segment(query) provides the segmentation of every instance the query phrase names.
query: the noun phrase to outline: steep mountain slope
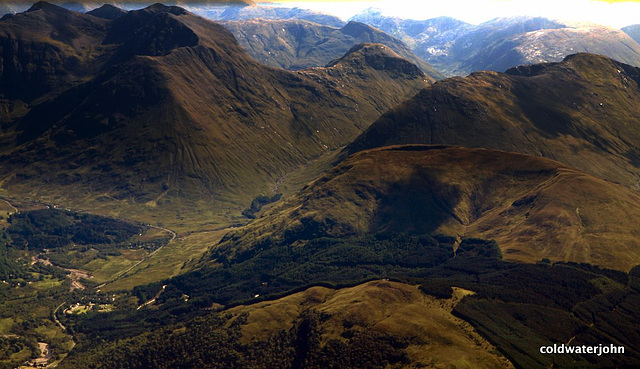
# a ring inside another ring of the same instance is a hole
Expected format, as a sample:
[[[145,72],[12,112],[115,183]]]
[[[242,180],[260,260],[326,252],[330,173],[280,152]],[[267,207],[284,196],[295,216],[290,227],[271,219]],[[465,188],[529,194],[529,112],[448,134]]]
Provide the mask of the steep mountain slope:
[[[381,45],[366,45],[354,50],[333,66],[294,73],[268,68],[252,60],[223,27],[178,8],[155,5],[139,11],[132,11],[110,22],[93,16],[71,12],[49,4],[41,4],[30,11],[1,21],[0,29],[5,38],[31,44],[37,35],[27,33],[31,23],[40,24],[38,35],[49,34],[53,40],[38,40],[44,46],[23,59],[15,57],[16,48],[7,47],[2,50],[3,60],[21,62],[15,69],[33,72],[21,75],[5,68],[2,77],[13,82],[3,91],[6,107],[1,118],[7,123],[4,131],[1,162],[5,188],[24,194],[85,198],[119,199],[156,205],[177,198],[200,200],[210,198],[238,199],[245,204],[285,173],[328,150],[333,150],[347,143],[383,112],[426,85],[427,77],[416,67]],[[66,29],[85,22],[90,32],[75,33]],[[34,85],[20,93],[18,87],[24,80]],[[23,66],[39,62],[44,73]],[[65,62],[66,53],[76,57],[74,64]],[[58,59],[42,57],[50,48]],[[41,79],[47,72],[54,77]]]
[[[637,188],[640,177],[640,131],[638,127],[640,113],[637,102],[640,97],[640,70],[604,57],[590,54],[577,54],[560,63],[543,64],[512,69],[506,73],[484,72],[475,73],[465,78],[453,78],[436,83],[383,116],[346,149],[350,153],[364,149],[394,144],[415,143],[446,144],[497,149],[547,157],[606,179]]]
[[[547,159],[493,150],[430,146],[400,146],[365,151],[351,156],[296,195],[245,227],[227,235],[216,252],[229,258],[248,249],[271,244],[303,243],[321,237],[344,237],[381,232],[425,234],[437,233],[496,240],[505,259],[536,263],[541,260],[585,262],[626,271],[640,263],[640,245],[638,239],[637,220],[640,215],[640,194],[621,186],[605,181]]]
[[[268,65],[294,70],[325,65],[344,54],[352,47],[361,43],[377,43],[386,45],[403,58],[417,65],[429,76],[436,79],[444,78],[434,68],[411,52],[402,42],[372,27],[358,22],[350,22],[340,29],[299,20],[260,20],[224,22],[223,25],[232,32],[243,48],[256,59]]]
[[[620,30],[595,24],[576,24],[559,22],[539,17],[527,17],[497,18],[475,26],[454,19],[443,17],[420,21],[383,16],[379,10],[371,9],[357,15],[351,19],[375,26],[407,43],[416,54],[447,75],[465,75],[474,71],[485,70],[504,71],[509,68],[524,64],[561,61],[567,55],[582,52],[601,54],[628,64],[640,66],[640,46]]]
[[[4,17],[0,24],[0,56],[3,68],[0,74],[0,93],[3,98],[22,101],[29,103],[51,92],[64,90],[93,76],[101,67],[105,61],[100,54],[104,54],[108,48],[101,44],[107,29],[106,23],[104,20],[69,11],[45,2],[38,2],[24,13]]]

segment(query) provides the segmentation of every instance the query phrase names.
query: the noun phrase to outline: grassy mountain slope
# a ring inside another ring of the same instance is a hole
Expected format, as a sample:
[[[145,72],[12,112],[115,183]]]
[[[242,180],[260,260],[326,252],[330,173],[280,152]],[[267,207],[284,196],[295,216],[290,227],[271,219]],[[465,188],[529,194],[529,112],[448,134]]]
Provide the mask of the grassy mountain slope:
[[[190,322],[164,337],[166,353],[159,352],[158,339],[165,334],[159,331],[143,335],[95,350],[78,354],[62,364],[61,368],[124,368],[162,367],[183,368],[196,366],[204,368],[224,367],[229,368],[319,368],[329,366],[335,368],[396,368],[429,366],[434,368],[471,367],[513,368],[511,364],[489,343],[477,334],[470,325],[452,315],[451,310],[469,291],[457,289],[452,299],[440,300],[424,294],[415,286],[389,281],[374,281],[353,287],[336,290],[322,287],[314,287],[277,300],[244,306],[240,306]],[[199,339],[201,344],[192,344]]]
[[[289,330],[302,318],[305,311],[315,311],[328,317],[322,324],[321,345],[326,345],[330,340],[341,339],[349,334],[359,333],[367,331],[411,342],[405,349],[408,361],[417,367],[421,364],[437,368],[443,368],[448,366],[461,367],[478,367],[507,368],[512,367],[510,363],[495,351],[495,348],[476,333],[463,321],[450,314],[453,306],[470,291],[456,289],[455,296],[450,300],[439,300],[424,294],[415,286],[387,281],[374,281],[353,287],[336,290],[321,287],[313,287],[304,291],[273,301],[263,302],[229,309],[229,313],[236,315],[247,314],[246,324],[242,326],[242,340],[247,341],[265,339],[283,329]],[[416,336],[430,337],[428,340],[415,340]]]
[[[411,100],[402,104],[382,117],[348,147],[347,151],[351,153],[364,149],[393,144],[416,143],[445,144],[498,149],[547,157],[606,179],[637,187],[639,178],[640,132],[637,128],[639,114],[637,101],[640,97],[640,69],[619,63],[605,57],[587,54],[577,54],[560,63],[515,68],[503,74],[492,72],[475,73],[465,78],[448,79],[422,91]]]
[[[400,146],[367,151],[351,156],[292,198],[274,208],[250,224],[227,235],[216,250],[216,254],[231,256],[265,244],[283,243],[303,244],[308,240],[323,237],[342,237],[381,232],[408,232],[418,234],[439,233],[496,239],[506,260],[536,262],[544,258],[556,261],[585,262],[625,271],[640,263],[640,255],[636,220],[640,213],[640,196],[635,192],[549,160],[525,155],[482,149],[448,148],[433,146]]]
[[[39,22],[55,13],[107,26],[105,32],[77,47],[90,55],[76,60],[79,69],[98,68],[98,72],[80,76],[87,81],[72,80],[68,89],[30,99],[15,95],[6,105],[23,106],[26,101],[31,106],[15,113],[5,108],[2,155],[4,186],[17,193],[71,200],[136,202],[155,206],[181,199],[197,200],[211,198],[237,201],[238,207],[250,203],[253,196],[266,191],[280,176],[326,151],[335,149],[347,143],[383,112],[428,84],[427,77],[415,66],[401,59],[385,46],[365,45],[353,50],[334,66],[293,73],[266,67],[250,58],[223,27],[178,8],[158,5],[129,13],[110,22],[88,15],[70,12],[50,4],[35,11],[17,15],[0,23],[0,28],[12,33],[16,23],[22,25],[37,16]],[[57,33],[67,23],[53,22],[49,27]],[[42,64],[41,69],[63,63],[56,59]],[[11,59],[15,49],[3,49],[4,59]],[[73,38],[65,48],[75,52]],[[42,54],[36,51],[24,64]]]
[[[356,22],[350,22],[342,28],[337,28],[319,25],[311,22],[299,20],[260,20],[228,22],[221,23],[231,31],[239,42],[255,59],[272,66],[295,70],[326,65],[333,60],[342,56],[352,47],[361,43],[380,43],[389,47],[403,58],[417,65],[428,75],[432,78],[440,79],[444,78],[434,68],[411,52],[402,42],[370,26]]]

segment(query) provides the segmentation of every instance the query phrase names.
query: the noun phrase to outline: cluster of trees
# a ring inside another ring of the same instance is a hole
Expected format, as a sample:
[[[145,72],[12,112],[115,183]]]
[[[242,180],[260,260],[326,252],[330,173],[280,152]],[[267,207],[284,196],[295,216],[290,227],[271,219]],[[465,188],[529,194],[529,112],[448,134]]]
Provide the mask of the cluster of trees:
[[[274,245],[250,256],[242,255],[229,261],[223,256],[219,256],[218,261],[223,263],[225,267],[194,271],[165,282],[169,286],[159,298],[159,302],[169,302],[174,297],[178,298],[184,294],[191,296],[194,302],[200,297],[205,305],[209,305],[213,302],[229,304],[251,299],[257,294],[262,296],[284,293],[310,285],[321,284],[332,286],[348,285],[371,279],[410,276],[418,276],[426,270],[443,263],[453,257],[453,247],[454,239],[449,237],[413,236],[403,234],[382,233],[374,235],[369,235],[344,239],[336,238],[323,238],[311,240],[302,246],[284,244]],[[157,292],[157,285],[147,287],[140,287],[134,290],[143,302]]]
[[[492,258],[485,256],[474,256],[480,258],[497,260],[499,252],[495,243],[482,240],[468,240],[463,242],[468,251],[458,251],[458,256],[454,258],[453,248],[455,241],[453,237],[382,233],[371,235],[341,239],[324,238],[309,241],[305,246],[277,245],[262,251],[251,257],[241,257],[226,261],[223,267],[198,270],[162,282],[136,287],[134,291],[140,305],[162,292],[155,301],[162,307],[156,310],[122,311],[98,315],[87,314],[68,324],[78,333],[86,335],[91,340],[107,340],[136,335],[144,331],[189,319],[200,314],[214,303],[230,306],[248,301],[277,297],[301,290],[313,285],[319,285],[336,288],[355,285],[368,280],[387,278],[398,280],[408,280],[420,284],[425,276],[435,267],[459,258],[463,254],[471,256],[487,253],[486,249],[494,249]],[[476,244],[480,251],[473,251]]]
[[[79,347],[59,368],[126,368],[130,369],[161,368],[280,368],[284,369],[307,368],[313,369],[318,368],[352,369],[361,368],[379,369],[404,365],[409,361],[404,350],[408,345],[407,341],[354,326],[344,331],[341,339],[332,339],[322,343],[323,323],[329,316],[309,309],[297,319],[291,329],[279,331],[264,340],[253,340],[248,343],[241,343],[241,327],[246,321],[246,316],[234,317],[222,314],[212,314],[194,319],[187,324],[168,327],[128,339],[116,341],[100,347]]]
[[[4,239],[0,240],[0,280],[7,282],[16,279],[26,279],[30,277],[31,273],[29,273],[23,262],[19,262],[19,255],[13,250],[7,247],[6,236],[4,232],[0,231]]]
[[[243,210],[242,215],[250,219],[255,219],[255,214],[259,212],[265,205],[276,202],[280,200],[283,194],[277,193],[270,197],[264,195],[260,195],[253,199],[251,204],[249,208]]]
[[[403,345],[386,337],[374,337],[369,333],[354,330],[341,340],[319,344],[314,335],[300,335],[301,331],[316,332],[300,323],[295,337],[292,332],[282,332],[266,341],[247,346],[239,345],[228,323],[219,323],[224,329],[206,331],[208,336],[199,336],[191,329],[203,320],[223,318],[207,309],[212,303],[235,304],[280,296],[315,285],[338,287],[357,284],[371,279],[386,278],[420,285],[422,292],[449,299],[455,286],[476,292],[461,301],[454,309],[454,313],[472,324],[518,366],[527,367],[558,365],[565,367],[640,367],[640,334],[637,330],[636,317],[640,312],[640,267],[628,274],[585,264],[543,262],[532,264],[504,262],[496,242],[478,239],[463,239],[454,255],[454,238],[444,236],[414,235],[386,233],[344,239],[324,238],[311,240],[304,245],[274,244],[252,254],[226,259],[221,255],[215,256],[223,263],[221,267],[196,271],[162,282],[137,288],[135,292],[140,302],[149,300],[166,284],[164,291],[157,300],[157,307],[146,311],[122,310],[98,316],[85,315],[72,325],[81,336],[85,335],[85,352],[79,351],[78,357],[95,356],[95,367],[108,362],[116,369],[130,356],[139,360],[141,367],[149,364],[147,356],[156,357],[153,365],[179,368],[194,365],[205,367],[258,367],[267,359],[277,367],[312,368],[337,362],[333,367],[358,367],[359,363],[368,362],[364,367],[377,367],[368,361],[364,347],[376,347],[383,354],[375,360],[403,362]],[[613,343],[627,346],[627,355],[592,357],[566,355],[561,358],[541,355],[538,349],[543,344],[570,341],[579,344]],[[195,361],[177,362],[162,356],[160,346],[167,350],[169,343],[183,348],[171,357],[199,358]],[[184,330],[180,322],[195,322]],[[99,355],[104,350],[111,359]],[[318,325],[310,324],[321,330],[321,316]],[[128,341],[116,342],[124,337],[130,337]],[[203,339],[192,341],[195,336]]]
[[[0,336],[0,369],[13,369],[22,363],[24,357],[35,357],[39,351],[37,343],[34,339],[27,339],[22,337],[12,336],[8,336],[6,337]],[[27,355],[22,355],[25,351],[27,351]],[[16,355],[20,353],[21,355]]]
[[[106,259],[111,256],[121,256],[123,248],[138,248],[155,249],[168,239],[155,239],[148,242],[130,242],[132,237],[142,232],[142,227],[125,221],[88,214],[75,213],[56,209],[44,209],[42,210],[28,211],[14,214],[8,219],[9,225],[0,242],[5,241],[6,246],[14,251],[19,250],[26,252],[48,250],[47,258],[56,265],[65,268],[80,268],[85,264],[95,259]],[[0,275],[9,273],[16,274],[16,266],[9,263],[4,263],[3,250],[0,248]]]
[[[73,243],[82,245],[101,244],[117,244],[125,241],[141,231],[140,227],[124,221],[88,214],[81,214],[53,209],[44,209],[13,214],[7,221],[11,224],[7,229],[15,247],[29,248],[33,250],[53,249],[65,246]]]

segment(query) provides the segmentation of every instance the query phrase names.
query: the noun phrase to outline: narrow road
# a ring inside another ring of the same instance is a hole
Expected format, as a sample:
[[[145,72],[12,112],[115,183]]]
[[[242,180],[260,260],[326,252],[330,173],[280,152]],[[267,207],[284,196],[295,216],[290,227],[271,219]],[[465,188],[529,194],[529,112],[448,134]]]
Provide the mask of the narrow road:
[[[161,289],[153,298],[137,307],[136,311],[137,310],[139,310],[144,307],[156,301],[159,297],[165,290],[167,286],[168,285],[163,285]]]
[[[57,317],[57,313],[61,307],[65,305],[66,303],[66,301],[62,303],[54,310],[53,314],[53,318],[56,324],[61,328],[63,332],[66,332],[66,327],[61,323]]]

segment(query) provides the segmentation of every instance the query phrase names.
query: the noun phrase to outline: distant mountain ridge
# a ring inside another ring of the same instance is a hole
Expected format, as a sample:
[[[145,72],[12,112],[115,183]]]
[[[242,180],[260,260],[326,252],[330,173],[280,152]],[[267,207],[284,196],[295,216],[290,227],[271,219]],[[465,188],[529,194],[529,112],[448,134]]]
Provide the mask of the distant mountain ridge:
[[[637,42],[640,43],[640,24],[634,24],[636,25],[632,25],[624,27],[621,30],[626,33],[633,39]]]
[[[427,63],[415,55],[400,41],[370,26],[357,22],[350,22],[342,28],[337,28],[319,25],[314,23],[300,20],[269,20],[261,19],[256,20],[225,22],[221,23],[232,32],[241,45],[257,60],[269,65],[294,70],[318,66],[323,66],[344,55],[352,47],[361,43],[380,43],[389,47],[403,58],[419,66],[426,74],[435,79],[440,79],[444,77]]]
[[[335,16],[297,7],[292,8],[262,5],[254,6],[221,6],[203,7],[193,6],[189,9],[200,15],[212,20],[221,21],[239,21],[257,19],[280,20],[291,20],[295,19],[307,21],[331,27],[340,28],[344,26],[346,22]]]
[[[362,12],[351,17],[350,20],[368,24],[381,30],[401,40],[414,50],[420,42],[434,43],[434,45],[447,43],[458,38],[475,28],[474,26],[465,22],[449,17],[440,17],[424,20],[418,20],[387,16],[383,15],[381,10],[374,8],[369,8]]]
[[[350,19],[369,24],[397,37],[409,45],[416,54],[447,75],[465,75],[474,71],[487,70],[502,71],[519,65],[561,61],[565,56],[579,52],[584,52],[601,54],[631,65],[640,66],[640,46],[623,32],[614,28],[591,24],[574,24],[555,21],[540,17],[527,17],[497,18],[475,26],[447,17],[434,18],[423,21],[397,18],[384,16],[378,9],[368,9]]]
[[[148,0],[103,1],[97,0],[81,1],[83,0],[73,1],[58,0],[49,2],[69,10],[85,13],[91,10],[96,9],[104,5],[110,5],[128,9],[138,9],[158,3],[158,1]],[[14,14],[27,10],[35,2],[26,0],[5,0],[0,3],[0,16],[7,14]],[[198,7],[226,6],[231,5],[244,6],[256,4],[253,0],[199,0],[197,3]],[[171,0],[160,2],[166,5],[186,6],[193,3],[189,1],[177,0]]]

